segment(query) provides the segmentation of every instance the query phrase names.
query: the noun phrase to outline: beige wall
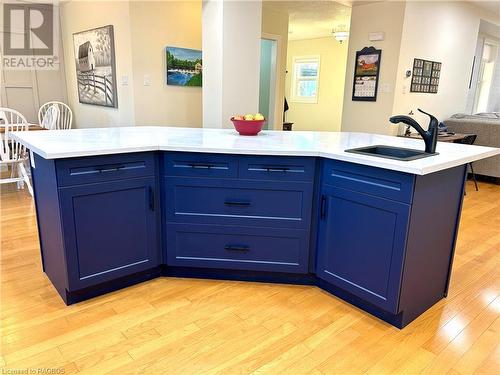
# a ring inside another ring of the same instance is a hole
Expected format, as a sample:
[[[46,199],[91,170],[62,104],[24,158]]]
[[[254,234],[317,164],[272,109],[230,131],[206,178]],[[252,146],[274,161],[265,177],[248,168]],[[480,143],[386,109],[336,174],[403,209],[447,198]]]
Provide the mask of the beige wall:
[[[428,123],[428,117],[419,113],[416,109],[421,108],[443,120],[455,113],[465,111],[469,92],[468,88],[479,28],[481,18],[498,23],[499,18],[465,2],[434,1],[430,2],[409,1],[405,3],[399,2],[385,2],[353,6],[350,29],[351,33],[346,81],[342,127],[342,131],[357,131],[390,134],[396,134],[399,128],[391,125],[387,119],[394,114],[406,114],[413,110],[416,120],[425,127]],[[382,49],[381,69],[377,102],[353,102],[351,98],[355,51],[372,44],[376,47]],[[405,70],[411,70],[414,58],[421,58],[442,62],[442,67],[438,94],[409,93],[411,78],[405,78]],[[385,31],[385,41],[369,43],[368,34],[375,31]]]
[[[61,29],[63,44],[68,95],[68,102],[73,111],[74,117],[74,127],[132,126],[135,122],[134,105],[132,57],[129,3],[125,1],[98,1],[94,2],[80,1],[63,2],[61,6]],[[79,103],[76,79],[75,57],[73,43],[72,34],[78,32],[107,25],[114,25],[117,88],[118,108],[110,108]],[[122,86],[121,81],[122,76],[128,76],[129,86]]]
[[[288,59],[287,66],[289,71],[286,81],[286,87],[287,99],[290,107],[287,113],[287,121],[294,123],[292,130],[340,131],[341,125],[345,77],[348,46],[345,41],[342,45],[332,37],[292,41],[288,42]],[[299,103],[291,101],[291,83],[293,67],[293,58],[306,56],[320,56],[320,76],[318,96],[318,103]]]
[[[198,127],[202,127],[202,87],[193,87],[166,86],[165,46],[181,47],[201,50],[201,1],[157,1],[147,2],[131,1],[130,6],[130,20],[131,38],[135,104],[135,119],[136,125],[160,125]],[[151,86],[144,86],[144,75],[150,76]]]
[[[416,120],[426,126],[428,122],[428,117],[417,112],[416,108],[421,108],[426,111],[433,114],[440,120],[444,120],[456,112],[465,112],[473,60],[475,52],[480,22],[481,11],[475,7],[461,2],[408,2],[406,6],[402,40],[399,59],[398,74],[393,113],[398,114],[405,114],[413,110]],[[442,62],[441,75],[437,94],[409,93],[411,79],[404,76],[405,71],[412,68],[413,61],[415,57]],[[421,32],[426,29],[432,32]]]
[[[269,124],[269,129],[282,129],[283,109],[285,93],[285,86],[287,59],[288,31],[289,18],[287,13],[283,13],[267,8],[264,2],[262,10],[262,32],[264,36],[271,34],[271,36],[277,36],[278,44],[278,52],[279,56],[277,60],[277,80],[279,83],[276,88],[276,102],[274,114],[274,124]]]
[[[181,126],[202,127],[202,89],[195,87],[166,86],[165,55],[165,46],[171,46],[201,49],[201,0],[199,1],[101,1],[91,2],[75,1],[64,3],[61,13],[62,32],[68,90],[68,101],[74,113],[76,127],[90,127],[148,125]],[[118,109],[95,106],[79,103],[76,82],[76,75],[72,36],[73,33],[110,24],[114,26],[118,104]],[[144,86],[144,75],[149,76],[150,86]],[[122,76],[128,76],[128,85],[122,85]]]
[[[342,131],[378,133],[383,134],[393,134],[397,131],[397,127],[391,125],[388,119],[392,114],[394,99],[394,91],[398,70],[398,65],[405,6],[405,2],[379,2],[367,4],[357,5],[352,8],[347,66],[345,81],[344,100],[342,123]],[[352,101],[352,90],[356,51],[368,46],[372,46],[382,50],[378,94],[376,102]],[[384,41],[370,42],[368,38],[370,32],[377,32],[379,31],[386,32]]]

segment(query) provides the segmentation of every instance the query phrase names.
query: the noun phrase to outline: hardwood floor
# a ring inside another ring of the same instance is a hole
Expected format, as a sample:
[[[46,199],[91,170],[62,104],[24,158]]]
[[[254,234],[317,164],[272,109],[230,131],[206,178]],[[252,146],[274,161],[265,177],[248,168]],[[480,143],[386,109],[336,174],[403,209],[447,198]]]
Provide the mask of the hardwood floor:
[[[414,374],[500,374],[500,186],[481,182],[477,193],[469,182],[465,201],[449,295],[403,330],[399,330],[314,287],[205,280],[160,278],[78,304],[66,307],[42,271],[33,202],[27,192],[1,187],[1,324],[2,334],[0,364],[4,371],[22,368],[64,369],[64,373],[115,374],[144,373],[173,374],[245,374],[249,373],[324,374]]]

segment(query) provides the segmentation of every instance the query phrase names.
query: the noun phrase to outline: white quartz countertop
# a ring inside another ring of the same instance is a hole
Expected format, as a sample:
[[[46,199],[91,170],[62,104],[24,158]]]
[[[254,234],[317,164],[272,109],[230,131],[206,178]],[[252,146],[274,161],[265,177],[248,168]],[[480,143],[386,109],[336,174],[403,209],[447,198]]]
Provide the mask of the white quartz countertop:
[[[137,126],[131,127],[97,128],[45,131],[31,131],[10,133],[11,137],[18,140],[33,152],[46,159],[53,159],[149,151],[180,151],[235,154],[293,156],[308,156],[328,158],[421,175],[443,170],[470,162],[500,154],[500,149],[487,147],[438,142],[437,149],[438,155],[411,161],[402,161],[344,152],[343,150],[372,145],[386,145],[424,150],[423,140],[364,133],[336,132],[282,131],[263,131],[256,136],[241,136],[233,129],[210,129],[190,128]]]

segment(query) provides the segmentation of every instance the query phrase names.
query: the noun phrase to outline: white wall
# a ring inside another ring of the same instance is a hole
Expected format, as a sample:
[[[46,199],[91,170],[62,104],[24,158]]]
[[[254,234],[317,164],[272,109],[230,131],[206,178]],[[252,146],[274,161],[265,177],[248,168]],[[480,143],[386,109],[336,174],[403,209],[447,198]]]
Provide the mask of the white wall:
[[[348,42],[341,44],[332,37],[288,41],[288,73],[286,81],[286,90],[289,106],[287,113],[287,121],[294,123],[293,130],[340,131],[341,127],[344,87],[347,60]],[[291,82],[293,74],[293,57],[306,57],[309,56],[320,56],[318,103],[304,103],[291,101]]]
[[[239,113],[254,113],[258,111],[259,100],[260,48],[262,8],[262,1],[228,1],[204,0],[203,5],[203,49],[212,51],[204,54],[203,94],[205,99],[203,105],[203,127],[232,128],[230,117]],[[222,82],[221,87],[219,76]]]
[[[135,125],[135,111],[134,104],[132,56],[129,3],[125,1],[72,1],[61,3],[61,29],[63,44],[68,95],[68,104],[72,108],[74,116],[74,127],[130,126]],[[72,34],[78,32],[106,25],[114,25],[114,30],[118,108],[112,108],[79,103],[77,88],[76,68]],[[127,76],[129,84],[125,87],[121,84],[121,76]]]
[[[68,93],[68,102],[73,110],[76,127],[96,127],[142,125],[152,125],[202,127],[202,88],[196,87],[166,86],[166,67],[165,46],[171,46],[201,49],[201,0],[198,1],[97,1],[93,2],[75,1],[63,3],[61,13],[62,32]],[[118,96],[118,108],[108,108],[79,103],[76,82],[75,58],[72,37],[73,33],[106,25],[113,25],[114,29]],[[144,75],[149,77],[151,86],[144,86]],[[128,76],[128,85],[122,85],[122,76]]]
[[[405,14],[397,74],[396,92],[393,110],[393,114],[407,114],[411,109],[415,114],[417,121],[426,126],[428,122],[428,117],[417,112],[417,107],[435,115],[438,119],[443,120],[456,113],[465,112],[474,55],[476,48],[480,19],[475,7],[459,2],[412,2],[406,4]],[[438,94],[418,93],[409,93],[411,78],[405,78],[405,70],[412,70],[413,58],[421,58],[442,63]]]
[[[364,132],[386,134],[393,134],[397,128],[391,124],[388,120],[392,113],[394,101],[394,89],[397,73],[405,6],[405,2],[385,2],[356,5],[352,8],[351,17],[350,33],[345,82],[342,122],[342,131]],[[355,52],[371,45],[382,50],[378,94],[376,102],[370,102],[352,101],[353,76],[355,65]],[[368,38],[369,32],[385,31],[385,37],[384,41],[370,42]],[[388,90],[384,91],[385,86]]]
[[[222,87],[223,55],[222,51],[223,45],[222,41],[223,29],[222,25],[223,21],[223,5],[222,1],[212,0],[203,0],[202,5],[202,39],[203,61],[203,102],[202,110],[203,112],[203,127],[216,128],[222,127]]]

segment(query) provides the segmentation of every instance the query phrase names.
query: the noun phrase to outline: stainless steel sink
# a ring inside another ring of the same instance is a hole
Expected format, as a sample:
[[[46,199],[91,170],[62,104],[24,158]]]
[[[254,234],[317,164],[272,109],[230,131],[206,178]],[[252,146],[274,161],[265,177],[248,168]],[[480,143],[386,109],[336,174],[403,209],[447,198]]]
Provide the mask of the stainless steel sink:
[[[409,161],[418,159],[437,155],[439,153],[428,153],[424,151],[420,150],[403,148],[383,145],[375,145],[373,146],[363,147],[344,150],[347,152],[379,157],[398,160],[405,161]]]

